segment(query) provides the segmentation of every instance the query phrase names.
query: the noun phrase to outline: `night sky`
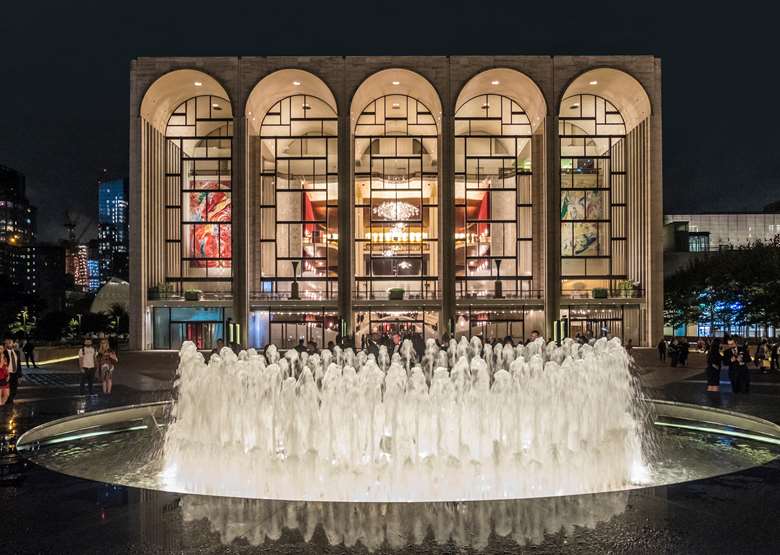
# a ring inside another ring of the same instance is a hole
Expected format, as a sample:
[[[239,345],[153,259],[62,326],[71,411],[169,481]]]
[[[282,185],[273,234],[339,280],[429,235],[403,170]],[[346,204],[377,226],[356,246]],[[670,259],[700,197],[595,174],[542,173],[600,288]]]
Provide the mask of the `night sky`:
[[[780,79],[777,14],[769,13],[765,3],[729,3],[726,11],[717,2],[691,6],[685,2],[573,2],[443,2],[427,0],[406,3],[365,0],[361,2],[252,1],[230,6],[228,2],[151,3],[75,2],[6,2],[0,10],[0,163],[18,169],[27,176],[29,198],[39,207],[39,234],[44,241],[62,238],[65,208],[80,213],[82,226],[96,213],[96,181],[106,171],[108,176],[126,176],[128,165],[129,61],[138,56],[431,54],[652,54],[663,58],[664,211],[760,210],[768,202],[780,199],[780,104],[776,96]]]

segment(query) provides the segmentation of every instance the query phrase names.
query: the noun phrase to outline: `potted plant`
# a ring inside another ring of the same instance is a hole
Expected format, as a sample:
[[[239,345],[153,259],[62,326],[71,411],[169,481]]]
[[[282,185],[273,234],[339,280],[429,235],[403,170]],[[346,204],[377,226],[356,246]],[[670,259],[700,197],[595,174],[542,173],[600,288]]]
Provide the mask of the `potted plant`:
[[[157,285],[150,287],[148,290],[148,300],[159,300],[162,298],[160,288],[158,285]]]
[[[597,299],[604,299],[608,298],[608,290],[605,288],[594,288],[592,291],[592,298]]]
[[[388,300],[403,300],[404,298],[405,289],[400,287],[396,287],[388,289]]]
[[[185,295],[185,300],[190,301],[201,301],[203,297],[203,291],[199,289],[189,289],[185,291],[184,297]]]
[[[149,288],[148,295],[149,300],[159,300],[164,299],[169,297],[173,290],[172,285],[165,282],[161,282],[156,285]]]

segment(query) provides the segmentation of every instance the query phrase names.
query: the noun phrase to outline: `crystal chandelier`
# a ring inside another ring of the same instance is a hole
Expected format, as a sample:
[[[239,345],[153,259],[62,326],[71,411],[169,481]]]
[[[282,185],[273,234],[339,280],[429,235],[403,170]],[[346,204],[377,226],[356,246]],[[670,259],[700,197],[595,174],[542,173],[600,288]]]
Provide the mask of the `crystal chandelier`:
[[[409,220],[419,216],[419,208],[407,202],[399,201],[385,201],[373,208],[373,214],[385,220]]]

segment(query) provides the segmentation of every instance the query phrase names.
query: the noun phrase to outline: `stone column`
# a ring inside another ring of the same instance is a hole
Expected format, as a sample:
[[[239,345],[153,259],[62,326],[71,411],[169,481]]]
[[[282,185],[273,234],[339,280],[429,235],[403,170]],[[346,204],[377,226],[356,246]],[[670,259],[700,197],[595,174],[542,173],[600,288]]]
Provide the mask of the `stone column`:
[[[647,338],[646,346],[654,346],[663,333],[664,318],[663,227],[663,184],[662,161],[662,113],[661,90],[661,59],[655,59],[655,89],[653,97],[653,112],[651,116],[649,155],[650,159],[649,193],[650,197],[649,202],[650,209],[649,222],[649,278],[646,286],[649,317],[649,325],[646,330]]]
[[[560,155],[559,122],[557,114],[546,117],[545,125],[546,186],[544,198],[545,208],[544,266],[545,338],[549,339],[553,338],[553,331],[554,321],[560,318],[561,296],[561,245],[560,222]]]
[[[344,319],[346,323],[345,334],[350,335],[354,334],[353,325],[352,292],[354,273],[353,241],[354,237],[353,221],[354,207],[354,167],[353,142],[349,99],[346,91],[342,91],[338,105],[338,203],[339,207],[338,214],[339,231],[338,250],[338,310],[340,317]]]
[[[233,197],[232,210],[232,240],[233,244],[232,261],[232,270],[233,320],[240,326],[239,343],[244,347],[248,346],[249,288],[250,263],[249,250],[249,209],[251,205],[249,191],[252,180],[249,174],[247,160],[248,148],[247,125],[243,105],[238,105],[234,117],[234,131],[232,161],[233,166],[232,181],[232,193]]]
[[[142,231],[144,227],[143,209],[145,200],[142,188],[141,167],[142,162],[141,149],[141,118],[131,104],[129,148],[129,255],[129,274],[130,288],[129,311],[129,347],[134,350],[142,350],[145,345],[145,327],[144,323],[147,306],[147,286],[145,282],[144,260],[145,248],[143,241],[145,235]]]
[[[455,315],[455,298],[456,294],[455,279],[455,249],[454,232],[455,210],[454,171],[454,118],[449,89],[444,96],[443,110],[440,127],[439,190],[439,201],[440,223],[439,227],[440,277],[441,290],[440,335],[447,331],[450,319]]]

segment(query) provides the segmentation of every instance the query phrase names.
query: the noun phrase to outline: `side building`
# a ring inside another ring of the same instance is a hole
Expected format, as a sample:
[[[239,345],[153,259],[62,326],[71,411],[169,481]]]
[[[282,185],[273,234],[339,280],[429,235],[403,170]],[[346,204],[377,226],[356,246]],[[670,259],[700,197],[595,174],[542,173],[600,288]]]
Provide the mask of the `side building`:
[[[663,328],[663,253],[660,60],[652,56],[551,56],[140,58],[132,62],[130,120],[130,222],[131,344],[139,349],[176,349],[184,339],[209,349],[220,336],[257,348],[271,342],[288,348],[302,337],[323,346],[341,336],[359,345],[371,334],[412,332],[427,338],[474,336],[523,339],[534,329],[552,338],[560,328],[569,334],[610,334],[643,346],[653,343]]]
[[[127,178],[100,181],[98,185],[98,257],[100,285],[104,284],[112,277],[116,277],[126,281],[129,276],[129,216],[128,211],[129,183]]]

